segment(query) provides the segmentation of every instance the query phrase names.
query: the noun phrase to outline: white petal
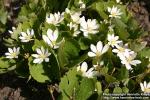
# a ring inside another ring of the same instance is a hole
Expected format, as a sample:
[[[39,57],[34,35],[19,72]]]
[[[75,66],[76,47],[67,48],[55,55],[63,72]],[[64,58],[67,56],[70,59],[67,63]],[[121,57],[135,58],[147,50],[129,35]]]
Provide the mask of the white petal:
[[[20,47],[18,47],[16,52],[19,53],[20,51]]]
[[[57,40],[58,36],[58,29],[55,30],[53,36],[54,34],[54,40]]]
[[[92,52],[88,52],[88,56],[91,57],[95,57],[96,55],[96,54]]]
[[[45,62],[49,62],[49,58],[45,58]]]
[[[147,85],[147,88],[150,88],[150,81]]]
[[[37,63],[40,64],[44,61],[43,60],[41,57],[40,59],[41,60]]]
[[[147,84],[145,80],[144,82],[144,88],[148,87],[147,86]]]
[[[29,40],[23,39],[22,38],[21,42],[29,42]]]
[[[117,49],[113,49],[112,52],[117,53],[120,51]]]
[[[37,54],[32,54],[33,57],[38,58],[39,58],[39,55]]]
[[[141,61],[139,60],[134,60],[130,62],[132,65],[136,66],[136,65],[141,63]]]
[[[32,28],[31,33],[32,37],[34,34],[34,30]]]
[[[37,48],[36,50],[38,54],[43,54],[41,50],[42,49]]]
[[[5,53],[6,56],[10,56],[12,54],[10,53]]]
[[[6,56],[6,58],[7,58],[11,59],[15,57],[10,56]]]
[[[86,62],[83,62],[81,65],[81,72],[83,72],[83,73],[87,71],[88,66]]]
[[[109,42],[111,39],[111,34],[108,34],[107,38]]]
[[[33,62],[34,63],[39,63],[40,61],[39,57],[38,59],[34,59]]]
[[[130,64],[125,64],[126,68],[129,70],[133,69],[132,68]]]
[[[8,51],[11,53],[13,53],[13,50],[10,48],[8,48]]]
[[[90,47],[92,52],[96,53],[97,51],[97,49],[95,45],[91,44],[91,46]]]
[[[23,40],[21,39],[27,39],[24,37],[20,36],[19,39]]]
[[[42,46],[41,49],[42,54],[45,54],[45,50]]]
[[[44,41],[48,44],[51,44],[51,42],[47,36],[45,35],[42,36]]]
[[[106,44],[103,49],[102,51],[102,55],[103,54],[108,51],[109,47],[109,46],[110,45]]]
[[[140,82],[141,90],[144,91],[144,87],[142,82],[141,84]]]
[[[81,30],[85,33],[82,34],[86,37],[88,37],[88,32],[86,31]]]
[[[48,38],[51,38],[51,36],[53,33],[54,32],[50,29],[48,29],[47,32]]]
[[[27,29],[27,35],[30,36],[30,31],[31,30]]]
[[[103,45],[101,41],[100,40],[97,44],[97,52],[98,50],[101,54],[103,46]]]
[[[13,48],[13,52],[16,52],[17,50],[14,46]]]
[[[24,37],[28,35],[24,32],[21,32],[21,35]]]

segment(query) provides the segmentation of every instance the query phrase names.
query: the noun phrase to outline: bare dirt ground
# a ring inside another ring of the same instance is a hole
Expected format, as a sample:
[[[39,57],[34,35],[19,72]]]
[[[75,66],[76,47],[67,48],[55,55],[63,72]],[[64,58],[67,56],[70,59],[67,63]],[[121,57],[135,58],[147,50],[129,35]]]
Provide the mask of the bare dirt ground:
[[[47,84],[40,84],[36,82],[32,81],[28,83],[27,80],[27,79],[18,78],[18,77],[10,73],[8,74],[9,73],[1,75],[0,76],[0,100],[50,100],[51,97],[50,96],[49,92],[47,88]],[[140,27],[149,32],[149,36],[148,34],[145,38],[144,36],[144,40],[148,42],[148,45],[146,46],[150,46],[150,5],[150,0],[141,0],[137,1],[137,0],[128,5],[128,9],[133,12],[134,15],[136,20],[138,21]],[[17,1],[12,3],[11,0],[3,0],[5,1],[5,5],[7,9],[11,15],[12,16],[9,16],[7,24],[8,24],[8,28],[6,29],[11,29],[12,26],[15,26],[16,22],[15,20],[19,11],[21,6],[25,3],[25,0],[14,0]]]

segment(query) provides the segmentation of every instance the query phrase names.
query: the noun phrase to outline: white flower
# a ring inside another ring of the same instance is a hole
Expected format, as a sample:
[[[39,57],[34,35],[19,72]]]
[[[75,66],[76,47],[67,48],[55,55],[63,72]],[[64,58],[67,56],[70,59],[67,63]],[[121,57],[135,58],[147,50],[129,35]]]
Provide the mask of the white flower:
[[[96,46],[92,44],[91,45],[90,47],[92,52],[88,52],[88,56],[91,57],[95,57],[95,56],[99,57],[103,54],[108,51],[109,47],[109,45],[107,43],[103,48],[103,45],[101,41],[99,41]]]
[[[81,13],[80,11],[78,12],[74,12],[70,13],[71,18],[73,22],[79,24],[80,23],[80,19]]]
[[[147,84],[145,80],[144,83],[140,83],[141,89],[142,91],[146,93],[150,93],[150,82]]]
[[[115,26],[112,25],[108,27],[109,31],[110,32],[114,32],[114,31],[113,27]]]
[[[70,14],[71,13],[70,9],[66,8],[65,11],[65,13]]]
[[[98,33],[99,26],[96,21],[96,19],[91,20],[93,19],[87,19],[89,20],[85,21],[85,17],[81,17],[83,18],[80,18],[80,29],[83,33],[83,35],[87,37],[89,33],[90,34],[94,34]]]
[[[118,36],[114,36],[114,34],[108,34],[108,44],[112,46],[112,47],[117,46],[119,46],[117,45],[123,41],[117,40],[120,38]]]
[[[84,1],[79,0],[79,4],[81,9],[84,9],[86,7],[85,3],[82,2]]]
[[[78,11],[71,11],[67,8],[66,7],[65,12],[68,14],[70,14],[71,18],[74,23],[79,24],[80,22],[81,11],[76,12]]]
[[[76,36],[81,32],[78,30],[78,25],[71,22],[68,24],[66,25],[69,26],[70,30],[74,29],[72,30],[74,31],[73,36],[77,37]]]
[[[44,35],[42,36],[44,41],[49,45],[50,45],[50,47],[55,49],[59,48],[59,43],[56,42],[58,37],[58,29],[57,29],[54,31],[50,29],[47,30],[47,35]]]
[[[60,14],[60,12],[56,13],[53,14],[51,12],[50,14],[46,16],[46,22],[49,24],[57,25],[61,22],[63,21],[64,17],[64,12]]]
[[[82,73],[83,78],[84,77],[93,78],[97,73],[98,72],[94,71],[94,68],[90,68],[88,71],[88,66],[86,62],[84,62],[81,64],[82,65],[77,67],[77,71],[81,71]]]
[[[39,50],[39,48],[36,49],[37,54],[32,54],[32,56],[36,58],[34,59],[33,63],[38,63],[39,64],[43,62],[43,61],[48,62],[49,62],[49,58],[48,57],[52,54],[48,52],[48,49],[45,50],[42,46]]]
[[[109,7],[107,8],[109,13],[110,13],[109,17],[111,17],[120,18],[120,15],[123,13],[121,13],[119,8],[118,10],[118,8],[113,6],[112,8]]]
[[[120,0],[116,0],[117,3],[120,3]]]
[[[12,34],[13,34],[13,32],[17,29],[14,27],[12,27],[12,30],[8,30],[9,33]]]
[[[21,39],[21,42],[28,42],[34,39],[32,39],[32,38],[34,34],[34,33],[33,29],[29,30],[30,29],[27,29],[27,33],[23,32],[21,32],[21,36],[18,38]]]
[[[136,66],[136,65],[141,63],[141,61],[139,60],[134,60],[134,58],[135,58],[137,54],[132,51],[128,53],[127,52],[125,56],[122,56],[120,57],[121,61],[122,64],[126,64],[125,65],[128,70],[132,69],[131,66],[132,65]]]
[[[19,46],[18,48],[13,47],[13,50],[12,48],[8,48],[8,51],[10,52],[5,53],[6,57],[6,58],[10,58],[10,59],[14,58],[18,58],[18,56],[20,52],[19,50],[20,50]]]
[[[117,56],[122,57],[122,56],[125,57],[125,55],[131,54],[135,52],[131,52],[130,48],[129,50],[127,44],[123,45],[122,41],[121,44],[120,42],[117,46],[116,44],[116,48],[111,51],[118,54],[117,55]]]

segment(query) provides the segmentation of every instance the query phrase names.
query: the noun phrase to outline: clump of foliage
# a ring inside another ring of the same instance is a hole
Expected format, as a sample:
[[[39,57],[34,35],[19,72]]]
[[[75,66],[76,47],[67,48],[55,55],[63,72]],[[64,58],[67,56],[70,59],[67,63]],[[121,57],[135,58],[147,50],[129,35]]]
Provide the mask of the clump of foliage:
[[[127,93],[150,92],[150,87],[148,86],[146,87],[142,85],[143,81],[149,81],[150,68],[150,48],[146,46],[146,42],[142,41],[142,36],[147,33],[140,29],[137,23],[132,16],[132,14],[127,10],[126,5],[123,5],[121,1],[117,0],[66,0],[62,1],[54,0],[28,0],[21,10],[17,19],[19,23],[16,28],[11,33],[11,37],[5,40],[5,44],[8,48],[8,52],[5,53],[0,59],[0,73],[8,72],[13,70],[17,74],[21,77],[33,79],[41,83],[47,83],[49,84],[54,83],[58,84],[59,92],[60,94],[58,98],[64,100],[85,100],[89,98],[101,99],[103,97],[102,93]],[[53,94],[53,89],[50,89],[51,94]]]

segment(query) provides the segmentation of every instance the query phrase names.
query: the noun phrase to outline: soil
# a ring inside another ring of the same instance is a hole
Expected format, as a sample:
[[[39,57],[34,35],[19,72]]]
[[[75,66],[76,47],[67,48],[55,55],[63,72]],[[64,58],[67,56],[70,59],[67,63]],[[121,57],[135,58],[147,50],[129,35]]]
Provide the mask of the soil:
[[[0,75],[0,100],[50,100],[50,94],[47,88],[47,84],[41,84],[31,80],[32,81],[27,82],[27,79],[22,78],[18,78],[17,76],[12,73],[5,73],[7,74]]]
[[[0,75],[0,100],[51,100],[51,96],[49,92],[47,86],[49,85],[45,84],[41,84],[31,80],[32,81],[27,82],[27,79],[22,78],[18,78],[17,76],[10,72],[11,73],[5,73],[7,74]],[[137,0],[128,5],[128,9],[133,12],[134,15],[136,20],[138,21],[140,27],[144,29],[144,30],[149,32],[149,34],[148,35],[144,37],[144,40],[148,42],[148,45],[146,46],[150,46],[150,5],[150,0],[141,0],[137,1]],[[16,22],[15,20],[19,11],[21,6],[24,4],[25,4],[26,0],[15,0],[15,2],[11,2],[11,0],[3,0],[5,1],[5,5],[9,13],[11,13],[11,16],[8,17],[8,23],[7,21],[8,26],[7,28],[8,30],[11,29],[12,26],[15,26]]]
[[[150,3],[150,0],[138,0],[140,1],[136,0],[135,1],[129,4],[128,7],[128,8],[132,13],[134,17],[137,21],[138,22],[140,27],[144,29],[144,30],[148,32],[148,33],[149,34],[144,37],[143,38],[144,41],[147,41],[147,46],[150,47],[150,5],[149,7]]]

